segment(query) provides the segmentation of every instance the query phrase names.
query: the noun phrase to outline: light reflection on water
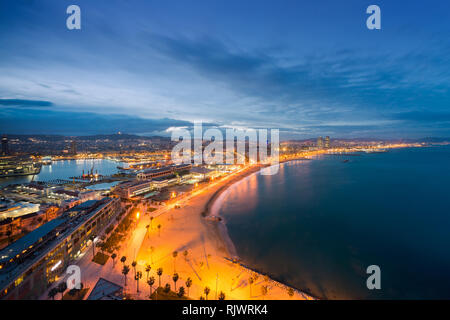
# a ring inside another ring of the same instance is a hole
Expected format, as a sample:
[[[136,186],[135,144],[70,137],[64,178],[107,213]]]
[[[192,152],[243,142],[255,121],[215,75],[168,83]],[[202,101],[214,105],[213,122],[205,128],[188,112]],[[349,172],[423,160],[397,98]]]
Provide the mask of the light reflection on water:
[[[450,249],[447,245],[450,241],[448,209],[450,205],[447,194],[450,177],[450,147],[393,150],[387,153],[352,156],[323,156],[318,160],[299,161],[282,164],[278,175],[270,176],[255,175],[232,187],[224,196],[219,212],[225,219],[230,236],[244,262],[300,289],[305,289],[318,297],[335,298],[450,298]],[[382,273],[382,291],[369,291],[366,287],[366,267],[372,264],[380,265]]]
[[[86,173],[93,168],[94,173],[98,172],[98,174],[105,175],[110,175],[118,172],[117,166],[122,166],[124,163],[103,159],[89,159],[85,160],[71,160],[53,161],[51,165],[43,165],[39,174],[34,176],[34,181],[46,181],[58,179],[70,179],[70,177],[81,176],[83,172]],[[0,178],[0,186],[17,183],[27,183],[32,181],[33,176],[19,176],[21,177]]]

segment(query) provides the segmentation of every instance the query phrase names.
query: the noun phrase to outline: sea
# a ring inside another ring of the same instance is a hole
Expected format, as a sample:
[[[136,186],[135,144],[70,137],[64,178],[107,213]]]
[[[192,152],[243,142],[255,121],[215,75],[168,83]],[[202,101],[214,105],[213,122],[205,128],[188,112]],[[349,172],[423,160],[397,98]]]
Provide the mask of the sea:
[[[358,153],[350,155],[324,155],[308,160],[296,160],[281,164],[278,174],[271,176],[254,174],[233,185],[220,197],[217,212],[223,217],[230,237],[243,264],[258,270],[282,282],[322,299],[450,299],[450,146],[433,146],[431,147],[392,149],[384,153]],[[379,289],[366,286],[371,273],[369,266],[379,266]]]
[[[117,166],[123,166],[123,162],[118,162],[107,159],[82,159],[78,160],[62,160],[54,161],[49,165],[43,165],[39,174],[35,175],[12,177],[4,178],[0,178],[0,187],[12,184],[28,183],[32,181],[50,181],[58,179],[68,180],[72,177],[76,177],[80,176],[84,173],[90,172],[93,168],[93,172],[106,176],[114,174],[118,172]]]

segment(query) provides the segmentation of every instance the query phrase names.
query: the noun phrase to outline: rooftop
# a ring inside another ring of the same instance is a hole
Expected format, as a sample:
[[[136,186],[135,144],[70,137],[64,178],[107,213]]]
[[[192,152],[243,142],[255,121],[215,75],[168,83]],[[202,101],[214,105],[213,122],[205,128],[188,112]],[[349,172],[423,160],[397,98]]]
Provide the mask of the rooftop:
[[[114,283],[103,278],[99,278],[99,279],[95,285],[87,299],[88,300],[121,300],[122,290],[122,286]]]
[[[0,264],[5,262],[16,256],[26,250],[40,239],[47,235],[47,234],[66,221],[66,218],[57,218],[50,221],[19,239],[13,243],[6,247],[0,251]]]

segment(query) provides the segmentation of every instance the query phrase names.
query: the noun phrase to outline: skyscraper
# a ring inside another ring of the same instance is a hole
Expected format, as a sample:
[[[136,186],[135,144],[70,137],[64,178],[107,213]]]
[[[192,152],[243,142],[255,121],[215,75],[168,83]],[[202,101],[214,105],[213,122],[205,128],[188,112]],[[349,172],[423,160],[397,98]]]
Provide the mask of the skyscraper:
[[[322,137],[321,136],[317,138],[317,147],[321,149],[322,147],[323,149],[324,142]]]
[[[76,155],[77,153],[77,149],[76,142],[74,139],[71,143],[70,152],[72,155]]]
[[[330,148],[330,138],[331,137],[327,136],[325,138],[325,148]]]
[[[5,136],[3,136],[1,140],[2,150],[1,155],[9,155],[8,138]]]

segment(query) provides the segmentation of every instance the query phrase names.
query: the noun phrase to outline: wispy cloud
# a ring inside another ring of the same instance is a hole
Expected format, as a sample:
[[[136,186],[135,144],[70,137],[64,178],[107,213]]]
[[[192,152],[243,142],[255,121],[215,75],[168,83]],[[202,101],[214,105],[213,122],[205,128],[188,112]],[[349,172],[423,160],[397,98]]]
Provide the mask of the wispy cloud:
[[[33,107],[49,107],[53,105],[53,103],[49,101],[35,100],[14,99],[0,99],[0,106],[4,106],[11,107],[11,106],[18,107],[26,107],[24,108]]]

